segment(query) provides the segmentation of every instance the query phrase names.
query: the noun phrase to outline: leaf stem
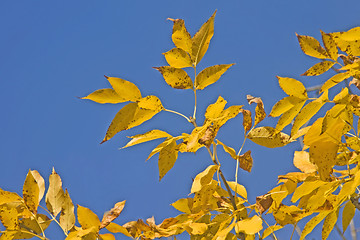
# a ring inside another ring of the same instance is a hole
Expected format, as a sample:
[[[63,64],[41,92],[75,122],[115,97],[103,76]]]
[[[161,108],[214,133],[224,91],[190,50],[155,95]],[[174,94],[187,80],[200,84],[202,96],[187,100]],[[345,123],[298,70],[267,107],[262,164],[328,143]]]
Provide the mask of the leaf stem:
[[[194,102],[195,100],[194,106],[193,119],[196,119],[197,103],[196,85],[197,82],[196,81],[197,75],[196,70],[196,66],[194,66],[194,77],[195,75],[193,86],[194,98]]]
[[[43,206],[39,205],[39,207],[40,207],[48,213],[52,219],[54,221],[58,224],[63,231],[66,236],[68,236],[68,233],[63,229],[58,221],[53,214],[50,213],[52,212],[50,212],[45,208]]]
[[[39,227],[40,228],[44,239],[46,239],[46,237],[44,231],[42,227],[38,221],[38,219],[37,219],[35,214],[29,209],[25,202],[23,202],[23,203],[25,207],[31,214]],[[38,236],[37,234],[36,236]]]
[[[164,111],[170,112],[178,115],[181,116],[187,120],[187,121],[191,123],[191,120],[189,118],[182,114],[176,111],[171,110],[167,109],[164,109]]]

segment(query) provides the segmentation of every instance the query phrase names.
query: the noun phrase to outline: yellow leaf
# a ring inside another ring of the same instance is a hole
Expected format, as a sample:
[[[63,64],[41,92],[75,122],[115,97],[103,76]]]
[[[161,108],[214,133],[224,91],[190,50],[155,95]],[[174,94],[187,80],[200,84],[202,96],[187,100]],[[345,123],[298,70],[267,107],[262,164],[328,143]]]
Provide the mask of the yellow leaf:
[[[132,128],[141,124],[146,121],[150,119],[160,111],[156,110],[152,110],[138,107],[138,103],[130,103],[126,105],[125,105],[115,116],[110,125],[107,131],[106,135],[104,139],[101,143],[107,141],[117,134],[118,132]]]
[[[138,103],[138,107],[142,109],[151,110],[158,112],[162,111],[164,108],[159,98],[153,95],[152,95],[145,97],[139,100]]]
[[[84,229],[80,228],[76,228],[76,230],[70,232],[66,238],[65,240],[78,240],[82,239],[89,240],[97,240],[97,236],[98,234],[97,231],[99,230],[94,227],[90,227],[92,228]]]
[[[125,235],[126,236],[131,237],[131,236],[127,229],[124,227],[115,223],[112,222],[107,226],[106,227],[107,230],[113,233],[121,233]]]
[[[249,104],[256,103],[257,105],[255,109],[255,121],[254,126],[255,126],[263,120],[265,119],[266,115],[264,108],[263,102],[262,102],[261,98],[257,97],[254,97],[250,95],[247,95],[247,100]]]
[[[310,56],[317,58],[324,59],[329,58],[328,54],[327,54],[326,50],[321,47],[319,42],[314,38],[309,36],[301,35],[296,34],[301,48],[304,53]]]
[[[194,66],[196,66],[200,61],[205,54],[207,50],[210,43],[211,38],[213,37],[214,31],[214,19],[216,14],[216,10],[211,17],[210,17],[206,23],[204,23],[197,33],[193,36],[192,41],[192,53],[191,51],[192,58],[194,62]]]
[[[322,229],[322,240],[326,240],[333,229],[337,221],[339,212],[339,208],[338,208],[334,210],[327,215],[324,221]]]
[[[23,200],[17,193],[5,191],[1,189],[0,190],[0,205],[7,204],[5,203],[17,202],[21,202]]]
[[[276,130],[279,131],[280,131],[285,127],[291,123],[292,121],[300,111],[302,108],[306,101],[307,100],[303,100],[295,105],[289,110],[284,113],[283,114],[279,119],[276,126]]]
[[[320,30],[321,32],[323,42],[326,50],[328,54],[332,60],[336,61],[338,57],[338,50],[335,42],[330,34],[327,34]]]
[[[174,22],[173,26],[172,39],[176,47],[180,48],[184,50],[189,53],[193,52],[192,51],[192,41],[191,36],[188,32],[185,26],[184,21],[185,20],[179,19],[175,19],[167,18],[172,21]]]
[[[222,126],[229,120],[237,116],[240,112],[242,108],[242,105],[233,105],[235,106],[230,106],[230,107],[222,111],[217,120],[213,122],[216,129],[218,129]]]
[[[207,123],[202,126],[194,128],[192,132],[184,141],[186,141],[186,151],[189,152],[196,152],[200,147],[204,146],[203,144],[199,143],[199,141],[204,135],[208,128],[210,128],[210,124],[208,123]],[[202,143],[206,143],[206,144],[213,140],[213,137],[215,137],[215,135],[211,134],[211,136],[206,136],[209,138],[208,141],[209,142],[204,142]],[[213,133],[213,129],[211,126],[211,129],[207,132]]]
[[[333,98],[333,102],[337,104],[346,104],[350,101],[349,100],[350,97],[348,88],[344,88]]]
[[[301,127],[313,117],[321,108],[328,100],[328,93],[329,92],[325,91],[322,96],[321,96],[317,99],[307,104],[299,113],[295,119],[291,131],[291,135],[295,135]]]
[[[204,185],[208,185],[211,181],[215,172],[219,169],[219,166],[215,165],[210,165],[202,172],[197,175],[194,180],[191,189],[191,193],[194,193],[200,191]]]
[[[164,54],[165,58],[167,62],[171,67],[178,68],[192,67],[192,62],[190,57],[187,52],[180,48],[174,48],[169,51],[165,53]]]
[[[293,96],[302,99],[306,99],[308,98],[307,94],[306,89],[303,84],[299,81],[292,78],[282,77],[277,76],[279,84],[283,91],[290,96]]]
[[[164,79],[168,85],[176,89],[191,89],[193,88],[193,84],[191,79],[186,72],[182,69],[172,67],[168,66],[164,66],[160,67],[154,67],[154,69],[158,70],[163,76]]]
[[[16,208],[10,207],[6,204],[2,205],[0,205],[0,219],[3,226],[8,230],[15,230],[19,229],[18,210],[17,212]]]
[[[103,218],[100,225],[100,229],[101,229],[107,226],[120,215],[125,205],[125,202],[127,201],[124,201],[116,203],[114,207],[109,211],[105,213],[104,212]]]
[[[316,216],[312,218],[312,219],[308,221],[303,230],[301,234],[300,240],[303,240],[316,226],[317,225],[329,214],[329,211],[325,211],[321,212]]]
[[[339,73],[333,76],[325,82],[321,88],[320,92],[325,91],[331,88],[341,82],[350,77],[350,76],[349,72],[342,72],[344,73]]]
[[[26,239],[34,237],[34,235],[33,234],[29,234],[29,229],[35,233],[39,235],[40,234],[42,234],[42,231],[47,229],[47,228],[50,224],[52,220],[51,220],[45,215],[41,214],[37,214],[35,217],[27,218],[23,218],[20,222],[21,230],[15,235],[15,239]]]
[[[56,217],[59,213],[61,210],[64,200],[64,192],[62,188],[62,182],[60,176],[56,173],[54,169],[53,168],[52,173],[49,177],[49,185],[47,193],[45,199],[48,210]]]
[[[102,234],[98,235],[100,236],[100,239],[105,240],[116,240],[115,236],[112,234],[108,233],[106,234]]]
[[[297,104],[303,101],[304,100],[297,97],[291,96],[287,96],[289,97],[286,97],[277,102],[273,107],[271,111],[270,116],[275,117],[277,117],[284,113],[288,111],[292,108]]]
[[[246,171],[251,172],[251,171],[253,164],[253,160],[251,156],[251,150],[250,150],[245,153],[239,156],[238,157],[237,159],[239,162],[240,169],[241,168]]]
[[[231,189],[245,199],[247,199],[247,192],[245,187],[244,186],[237,183],[236,182],[228,181],[228,184]]]
[[[310,153],[310,161],[314,163],[317,166],[321,180],[326,181],[330,181],[331,179],[330,174],[331,174],[333,169],[332,169],[336,162],[336,157],[338,148],[338,144],[328,141],[323,141],[321,140],[314,143],[310,146],[309,155]]]
[[[237,233],[242,232],[246,234],[255,234],[259,232],[263,227],[262,226],[262,220],[259,216],[255,215],[255,216],[240,221],[236,223],[235,228],[235,232]]]
[[[196,89],[201,90],[210,85],[214,83],[219,80],[219,79],[230,67],[234,65],[235,64],[223,64],[221,65],[217,65],[211,66],[203,70],[196,76],[195,87]]]
[[[355,214],[356,209],[354,205],[353,205],[351,201],[348,201],[345,205],[343,210],[342,217],[342,225],[343,233],[344,233],[349,225]]]
[[[360,37],[359,32],[360,34],[360,28],[358,27],[354,27],[356,28],[351,29],[346,32],[338,32],[330,33],[337,45],[340,49],[341,50],[347,53],[348,55],[353,56],[359,56],[360,54],[359,43]]]
[[[283,228],[283,226],[279,225],[272,225],[274,226],[269,226],[268,228],[264,230],[262,235],[262,239],[264,239],[274,232]]]
[[[244,131],[245,133],[249,131],[250,130],[252,126],[252,122],[251,111],[243,109],[240,110],[240,111],[243,115],[243,123]]]
[[[64,199],[61,208],[60,221],[60,225],[62,229],[66,232],[67,232],[74,226],[75,222],[74,206],[67,190],[66,190],[64,195],[63,198]]]
[[[159,169],[159,180],[161,180],[165,175],[174,165],[177,159],[178,155],[178,150],[175,148],[177,147],[176,140],[172,140],[169,144],[160,150],[158,163]]]
[[[42,176],[40,175],[38,171],[34,170],[31,171],[31,172],[37,183],[39,188],[39,203],[44,195],[45,189],[45,182]]]
[[[209,105],[206,110],[205,117],[206,119],[213,120],[219,117],[223,111],[225,106],[227,102],[227,101],[220,96],[219,96],[217,100],[214,104]]]
[[[139,134],[134,136],[131,136],[132,140],[127,143],[123,148],[129,147],[134,145],[149,141],[161,138],[168,138],[172,137],[171,135],[163,131],[155,129],[147,132],[143,134]]]
[[[25,181],[23,187],[23,195],[24,201],[29,210],[33,213],[36,214],[39,203],[39,191],[40,193],[39,187],[31,171],[29,170]]]
[[[229,147],[223,143],[221,141],[217,140],[217,145],[221,145],[224,148],[225,152],[229,153],[232,158],[236,160],[237,160],[237,156],[238,157],[234,149],[230,147]]]
[[[119,96],[124,99],[124,103],[126,101],[135,101],[141,99],[141,93],[137,86],[134,84],[128,81],[124,80],[120,78],[110,77],[105,76],[111,85],[112,87]]]
[[[257,144],[270,148],[281,147],[287,145],[289,142],[290,137],[286,134],[281,132],[277,134],[275,129],[271,127],[259,127],[252,130],[248,133],[248,137],[249,139]]]
[[[316,64],[309,69],[304,73],[301,75],[306,76],[315,76],[320,75],[324,73],[330,69],[335,63],[336,62],[328,61],[324,61]]]
[[[190,234],[195,235],[200,235],[204,233],[207,229],[208,228],[206,223],[199,223],[193,222],[189,224],[189,227],[191,231],[190,230]]]
[[[193,200],[192,198],[182,198],[184,199],[180,199],[170,205],[174,206],[173,207],[179,211],[189,214],[191,214],[191,207],[189,206],[192,206]]]
[[[307,173],[312,173],[317,171],[317,166],[310,162],[309,153],[305,151],[295,151],[294,153],[294,157],[293,162],[294,166],[301,170],[302,172]]]
[[[115,90],[111,89],[100,89],[98,90],[97,90],[85,97],[80,98],[82,99],[86,99],[91,100],[95,102],[103,104],[106,103],[110,103],[114,104],[128,101],[128,100],[118,95]]]
[[[297,201],[302,197],[309,194],[320,187],[321,186],[325,184],[326,182],[320,180],[316,180],[314,181],[306,181],[297,188],[296,189],[291,199],[292,202],[296,202]]]
[[[100,225],[100,221],[97,215],[94,213],[89,209],[85,207],[78,205],[77,212],[78,221],[79,223],[83,229],[89,229],[93,227],[97,229],[99,229]]]
[[[153,152],[151,152],[146,160],[150,159],[151,157],[157,153],[159,153],[162,149],[168,145],[174,140],[178,140],[182,138],[182,136],[178,136],[180,137],[171,137],[166,139],[156,147],[151,151]]]
[[[294,134],[291,138],[291,140],[294,140],[306,134],[309,130],[311,126],[308,126],[303,128],[299,130],[298,131],[298,132]]]

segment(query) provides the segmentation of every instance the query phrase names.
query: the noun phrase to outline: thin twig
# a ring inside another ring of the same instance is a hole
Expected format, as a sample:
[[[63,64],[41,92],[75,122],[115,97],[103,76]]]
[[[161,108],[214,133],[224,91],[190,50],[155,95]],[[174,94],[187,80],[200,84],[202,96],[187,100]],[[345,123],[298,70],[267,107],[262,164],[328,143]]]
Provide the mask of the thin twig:
[[[338,226],[339,225],[335,224],[335,228],[339,235],[341,236],[342,240],[346,240],[346,239],[341,230]]]

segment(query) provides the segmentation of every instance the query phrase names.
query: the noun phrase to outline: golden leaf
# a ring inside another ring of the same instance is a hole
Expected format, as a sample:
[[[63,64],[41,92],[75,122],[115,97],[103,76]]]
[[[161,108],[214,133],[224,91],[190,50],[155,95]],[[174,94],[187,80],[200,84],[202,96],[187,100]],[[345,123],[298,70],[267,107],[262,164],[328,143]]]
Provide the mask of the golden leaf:
[[[304,73],[303,72],[302,76],[315,76],[320,75],[324,73],[330,69],[335,63],[336,62],[328,61],[324,61],[316,64],[309,69]]]
[[[331,179],[330,174],[331,174],[333,170],[332,169],[336,162],[336,157],[338,148],[338,144],[328,141],[321,141],[321,140],[314,143],[310,146],[310,152],[309,150],[310,157],[310,161],[314,163],[317,166],[320,177],[321,180],[326,181],[330,181]]]
[[[0,188],[0,205],[1,205],[13,202],[21,202],[23,200],[18,194],[13,192],[5,191]]]
[[[196,76],[195,87],[196,89],[201,90],[210,85],[214,83],[219,80],[219,79],[230,67],[234,65],[235,64],[221,64],[223,65],[219,65],[211,66],[203,70]]]
[[[221,145],[224,149],[224,151],[228,153],[228,155],[229,153],[231,157],[236,160],[238,159],[238,157],[234,149],[230,147],[229,147],[223,143],[221,141],[217,140],[217,145]]]
[[[309,153],[305,151],[295,151],[294,153],[294,157],[293,162],[294,166],[301,170],[302,172],[307,173],[312,173],[317,171],[317,166],[310,162]]]
[[[330,34],[338,47],[343,51],[347,53],[350,56],[359,56],[360,54],[359,44],[358,42],[360,39],[360,34],[359,36],[360,28],[358,27],[354,27],[356,28],[351,29],[346,32],[338,32],[330,33]]]
[[[17,208],[10,207],[6,204],[2,204],[4,205],[0,205],[0,219],[3,226],[8,230],[18,230],[20,226],[19,227],[18,212],[16,209]]]
[[[254,97],[250,95],[247,95],[247,100],[249,104],[256,103],[257,105],[255,109],[255,121],[254,126],[255,126],[259,123],[264,119],[265,119],[266,115],[264,108],[264,105],[260,97]]]
[[[214,19],[216,14],[216,10],[211,17],[210,17],[206,23],[204,23],[197,33],[193,36],[192,41],[192,50],[191,55],[194,62],[194,66],[196,66],[200,61],[205,54],[207,50],[210,43],[211,38],[213,37],[214,31]]]
[[[210,147],[210,146],[212,143],[216,135],[216,130],[211,126],[209,126],[205,131],[202,137],[198,139],[198,143],[202,144],[208,147]]]
[[[171,67],[178,68],[192,67],[192,62],[190,57],[188,53],[182,49],[180,48],[174,48],[165,53],[163,53],[167,62]]]
[[[262,239],[264,239],[274,232],[283,228],[283,226],[279,225],[272,225],[274,226],[269,226],[268,228],[264,230],[262,235]]]
[[[238,194],[245,199],[247,199],[247,192],[245,187],[244,186],[237,183],[236,182],[228,181],[228,184],[231,189],[236,193]]]
[[[339,208],[338,208],[336,209],[335,209],[327,215],[324,221],[322,229],[322,240],[323,240],[327,239],[329,235],[333,229],[337,221],[339,212]]]
[[[158,70],[163,76],[164,79],[168,85],[176,89],[191,89],[193,88],[193,84],[191,79],[186,72],[182,69],[176,68],[169,66],[164,66],[160,67],[154,67],[154,69]]]
[[[52,173],[49,177],[49,185],[47,193],[45,199],[48,210],[56,217],[59,213],[61,210],[64,200],[64,192],[62,188],[62,182],[60,176],[56,173],[54,169],[53,168]]]
[[[219,96],[217,100],[214,104],[209,105],[206,110],[205,117],[205,118],[210,120],[214,120],[220,117],[221,113],[222,113],[227,102],[227,101],[220,96]]]
[[[64,195],[63,197],[63,201],[61,209],[60,220],[60,225],[62,229],[66,232],[68,232],[74,226],[75,222],[74,206],[67,190],[66,190]]]
[[[160,150],[158,163],[159,171],[159,180],[161,180],[165,175],[174,165],[177,159],[178,155],[178,150],[175,148],[177,147],[176,140],[172,140],[171,142]]]
[[[141,99],[141,93],[137,86],[131,82],[124,80],[120,78],[110,77],[105,76],[111,85],[112,87],[119,96],[120,97],[124,99],[124,103],[126,101],[135,101]]]
[[[306,99],[308,98],[307,94],[306,89],[303,84],[299,81],[292,78],[282,77],[277,76],[279,84],[283,91],[290,96],[293,96],[302,99]]]
[[[286,97],[277,102],[273,107],[271,111],[270,116],[275,117],[277,117],[293,108],[293,107],[301,102],[305,101],[304,100],[297,97],[291,96],[287,96],[289,97]]]
[[[23,195],[24,201],[26,205],[31,212],[35,214],[37,213],[37,209],[39,204],[39,191],[40,193],[39,187],[31,171],[32,170],[29,170],[23,186]]]
[[[332,60],[336,61],[338,57],[338,50],[335,42],[330,34],[327,34],[320,30],[321,32],[323,42],[326,50],[328,54]]]
[[[115,236],[113,234],[107,233],[105,234],[99,234],[101,240],[116,240]]]
[[[211,181],[215,172],[219,169],[219,166],[217,165],[210,165],[202,172],[198,174],[195,178],[191,188],[191,193],[194,193],[200,191],[204,185],[208,185]]]
[[[126,236],[131,237],[131,236],[127,229],[124,227],[115,223],[112,222],[108,224],[106,227],[107,230],[113,233],[121,233],[125,235]]]
[[[184,50],[189,53],[193,52],[192,51],[192,41],[191,36],[188,32],[185,26],[184,21],[185,20],[179,19],[173,19],[169,18],[167,19],[173,21],[173,26],[172,39],[176,47],[180,48]]]
[[[188,227],[190,228],[190,234],[195,235],[200,235],[204,233],[207,229],[208,228],[206,223],[201,223],[191,222]]]
[[[306,101],[307,100],[303,100],[295,105],[290,109],[284,113],[283,114],[279,119],[276,126],[276,131],[280,131],[292,122],[292,121],[300,111],[305,103]]]
[[[193,200],[192,198],[182,198],[184,199],[180,199],[170,205],[174,206],[173,207],[179,211],[189,214],[191,214],[191,211]]]
[[[236,223],[235,228],[235,232],[237,233],[242,232],[246,234],[255,234],[259,232],[263,227],[262,226],[262,220],[259,216],[255,215],[255,216],[240,221]]]
[[[172,137],[171,135],[163,131],[155,129],[147,132],[143,134],[139,134],[134,136],[131,136],[132,140],[127,143],[123,148],[129,147],[134,145],[146,142],[157,139],[162,138],[168,138]]]
[[[239,162],[240,169],[241,168],[246,171],[251,172],[251,171],[253,164],[253,160],[251,156],[251,150],[250,150],[245,153],[239,156],[238,157],[237,159]]]
[[[127,201],[124,201],[116,203],[114,207],[109,211],[105,213],[104,212],[103,218],[100,225],[100,229],[101,229],[107,226],[120,215],[125,205],[125,202]]]
[[[240,110],[240,111],[243,115],[243,125],[245,133],[249,131],[250,130],[252,126],[252,122],[251,111],[243,109]]]
[[[296,34],[297,37],[301,48],[304,53],[308,55],[316,58],[323,59],[329,58],[328,54],[327,54],[326,50],[321,47],[319,42],[314,38],[310,36],[308,36],[300,35]]]
[[[343,233],[344,233],[349,225],[355,214],[356,209],[354,205],[353,205],[351,201],[348,201],[345,205],[342,214],[342,223]]]
[[[276,132],[274,128],[270,127],[259,127],[252,130],[248,133],[248,138],[252,141],[262,146],[264,146],[270,148],[281,147],[286,145],[289,143],[290,137],[286,134],[281,132],[277,133]]]
[[[118,95],[115,90],[111,89],[99,89],[90,94],[85,97],[80,98],[82,99],[86,99],[91,100],[95,102],[103,104],[106,103],[110,103],[114,104],[128,101],[128,100]]]
[[[35,170],[31,170],[31,172],[37,183],[39,188],[39,202],[40,202],[44,195],[45,191],[45,182],[43,178],[39,173],[39,172]]]
[[[312,219],[308,221],[303,230],[300,237],[300,240],[302,240],[324,219],[329,213],[329,211],[324,211],[322,212],[321,212],[316,216],[312,218]]]
[[[94,213],[89,209],[85,207],[78,205],[77,212],[78,221],[79,223],[83,229],[89,229],[93,227],[97,229],[99,229],[100,225],[100,221],[97,215]]]
[[[153,95],[152,95],[145,97],[139,100],[138,103],[138,107],[142,109],[151,110],[158,112],[162,111],[164,108],[159,98]]]

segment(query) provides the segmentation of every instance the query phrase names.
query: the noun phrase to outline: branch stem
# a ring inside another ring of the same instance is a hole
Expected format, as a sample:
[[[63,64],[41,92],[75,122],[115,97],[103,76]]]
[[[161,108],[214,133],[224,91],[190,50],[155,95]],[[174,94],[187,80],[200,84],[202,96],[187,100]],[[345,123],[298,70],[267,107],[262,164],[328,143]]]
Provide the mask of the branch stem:
[[[182,114],[176,111],[171,110],[167,109],[164,109],[164,111],[165,111],[176,114],[183,117],[184,118],[189,122],[191,123],[191,120],[189,118]]]

